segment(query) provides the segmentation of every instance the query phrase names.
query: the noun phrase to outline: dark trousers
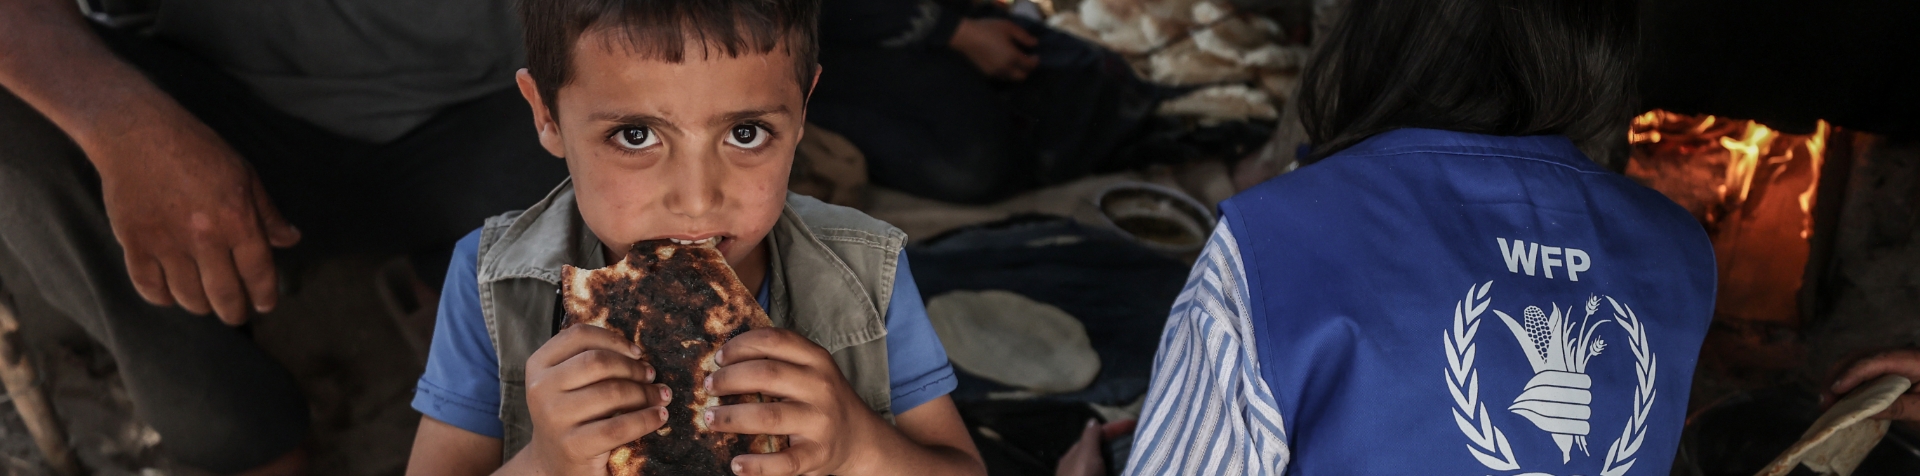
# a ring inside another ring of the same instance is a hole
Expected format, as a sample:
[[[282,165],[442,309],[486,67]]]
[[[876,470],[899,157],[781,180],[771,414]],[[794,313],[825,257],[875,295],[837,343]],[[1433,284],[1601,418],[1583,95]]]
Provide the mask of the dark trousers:
[[[146,304],[134,290],[103,207],[99,177],[73,142],[32,108],[0,88],[0,286],[19,299],[31,300],[75,322],[113,354],[138,414],[155,428],[176,460],[212,471],[229,472],[260,465],[294,448],[306,437],[309,410],[292,377],[239,330],[222,325],[214,318]],[[99,34],[121,56],[217,132],[255,168],[273,202],[304,235],[304,241],[277,256],[279,261],[346,252],[390,253],[450,249],[453,242],[494,214],[533,204],[567,175],[564,163],[540,149],[527,106],[509,84],[497,93],[448,108],[429,122],[390,144],[371,144],[340,137],[273,109],[215,66],[166,44],[102,29]],[[444,269],[423,269],[421,274],[438,277]]]
[[[1137,165],[1137,159],[1115,153],[1137,136],[1163,92],[1136,77],[1122,56],[1038,23],[1015,20],[1036,37],[1039,65],[1026,81],[1008,84],[989,79],[958,51],[822,45],[820,81],[809,105],[808,119],[848,138],[866,155],[872,182],[930,198],[959,203],[987,203],[1025,191],[1097,173],[1121,170]]]

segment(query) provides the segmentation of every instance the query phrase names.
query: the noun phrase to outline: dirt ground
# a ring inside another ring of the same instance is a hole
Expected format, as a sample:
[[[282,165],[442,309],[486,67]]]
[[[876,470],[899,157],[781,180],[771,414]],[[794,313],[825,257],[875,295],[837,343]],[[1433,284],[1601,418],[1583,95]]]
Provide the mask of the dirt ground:
[[[424,347],[416,349],[407,336],[430,332],[434,295],[423,296],[426,304],[396,301],[390,297],[405,294],[404,261],[381,257],[347,257],[321,263],[298,272],[297,284],[276,312],[258,319],[251,330],[257,342],[298,378],[312,405],[311,475],[401,475],[419,415],[409,408],[415,381],[424,363]],[[163,439],[134,416],[111,357],[70,324],[27,317],[42,314],[23,308],[22,324],[30,350],[50,390],[55,407],[84,466],[96,475],[195,476],[204,473],[176,465],[167,458]],[[5,474],[23,476],[51,475],[12,404],[0,405],[0,454]]]

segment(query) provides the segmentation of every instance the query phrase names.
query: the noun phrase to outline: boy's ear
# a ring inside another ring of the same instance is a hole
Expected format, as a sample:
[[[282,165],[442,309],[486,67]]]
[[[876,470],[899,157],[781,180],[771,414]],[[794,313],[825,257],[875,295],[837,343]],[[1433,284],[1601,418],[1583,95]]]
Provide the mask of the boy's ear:
[[[530,106],[540,143],[552,156],[565,158],[565,151],[557,123],[550,109],[540,95],[536,84],[527,69],[523,68],[516,72],[516,81],[519,91]]]
[[[823,66],[815,65],[815,72],[809,84],[803,103],[803,114],[809,104],[814,93],[817,89],[817,85],[823,69]]]

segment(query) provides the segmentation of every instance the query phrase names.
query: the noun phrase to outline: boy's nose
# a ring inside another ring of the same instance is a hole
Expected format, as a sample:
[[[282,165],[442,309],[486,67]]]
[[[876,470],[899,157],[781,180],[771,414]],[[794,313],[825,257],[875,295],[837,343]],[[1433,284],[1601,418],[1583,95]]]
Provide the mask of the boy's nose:
[[[708,157],[703,154],[690,154],[685,157],[676,157],[672,162],[676,165],[677,173],[670,174],[670,180],[665,184],[666,194],[664,203],[668,211],[674,214],[691,218],[699,218],[721,205],[724,199],[725,170],[713,163],[718,157]]]

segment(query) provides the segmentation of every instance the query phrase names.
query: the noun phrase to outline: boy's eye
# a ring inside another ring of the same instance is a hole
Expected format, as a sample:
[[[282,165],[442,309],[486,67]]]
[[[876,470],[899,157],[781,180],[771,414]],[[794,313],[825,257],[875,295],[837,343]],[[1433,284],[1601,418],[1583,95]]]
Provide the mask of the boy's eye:
[[[615,131],[615,141],[622,147],[629,149],[643,149],[651,146],[657,143],[658,139],[655,135],[649,128],[641,127],[626,127]]]
[[[759,126],[743,124],[734,126],[729,133],[727,140],[729,144],[746,149],[758,148],[767,141],[767,132]]]

